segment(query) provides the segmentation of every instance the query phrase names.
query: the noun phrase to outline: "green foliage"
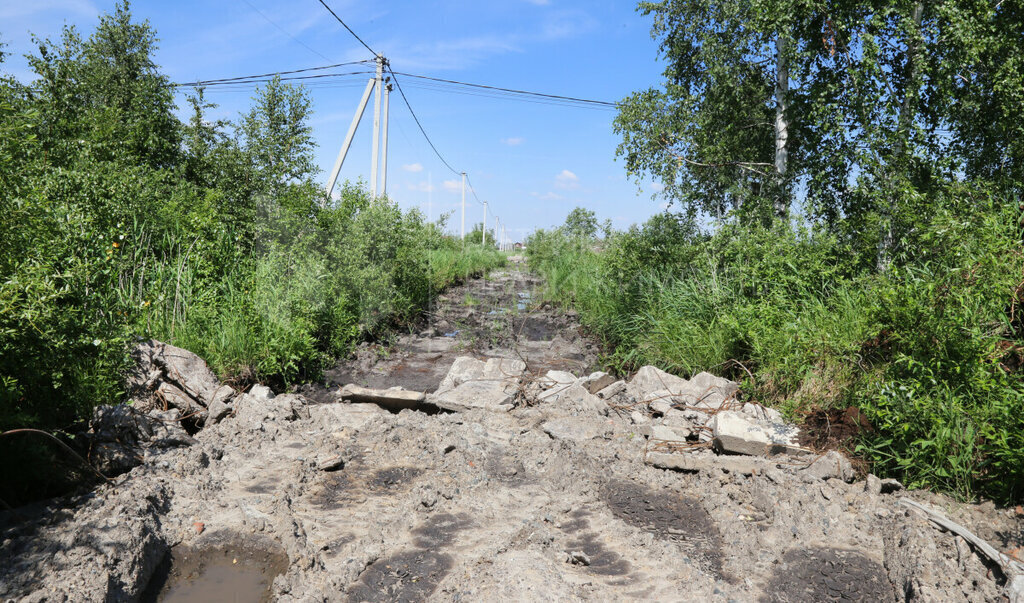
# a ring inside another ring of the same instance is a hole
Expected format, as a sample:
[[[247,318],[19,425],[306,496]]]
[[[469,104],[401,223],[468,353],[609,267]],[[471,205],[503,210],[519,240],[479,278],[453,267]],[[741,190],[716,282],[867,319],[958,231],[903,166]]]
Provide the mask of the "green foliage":
[[[586,239],[592,239],[596,236],[598,228],[598,223],[594,212],[581,207],[575,207],[568,215],[563,226],[563,228],[567,235],[573,238]]]
[[[529,262],[548,278],[548,296],[576,308],[587,327],[604,338],[612,352],[607,363],[624,370],[650,363],[685,375],[707,370],[742,380],[748,395],[798,414],[814,408],[858,406],[877,428],[860,443],[859,450],[880,472],[916,486],[932,486],[966,498],[984,495],[1004,501],[1021,500],[1024,481],[1024,376],[1019,372],[1024,348],[1017,298],[1023,265],[1016,209],[966,187],[952,186],[937,199],[935,214],[918,222],[913,241],[903,246],[895,267],[881,275],[862,263],[836,235],[814,225],[723,225],[712,234],[701,234],[671,213],[654,217],[643,227],[616,234],[602,253],[579,245],[559,232],[537,231],[528,242]]]
[[[418,318],[437,292],[452,282],[505,263],[492,247],[463,246],[443,234],[443,223],[428,223],[417,211],[403,211],[389,198],[372,199],[363,185],[345,183],[339,201],[328,201],[317,184],[310,125],[311,103],[305,90],[273,80],[256,93],[251,111],[235,124],[206,118],[212,106],[199,89],[189,100],[191,115],[185,124],[175,118],[172,87],[152,61],[157,39],[148,24],[133,22],[127,3],[120,3],[87,39],[69,26],[57,42],[39,40],[39,53],[29,60],[38,78],[30,87],[0,76],[0,259],[0,431],[21,426],[63,431],[88,418],[96,405],[120,402],[128,351],[138,337],[156,337],[199,353],[225,378],[283,383],[315,378],[326,363],[348,352],[356,342]],[[19,459],[43,458],[35,448]]]

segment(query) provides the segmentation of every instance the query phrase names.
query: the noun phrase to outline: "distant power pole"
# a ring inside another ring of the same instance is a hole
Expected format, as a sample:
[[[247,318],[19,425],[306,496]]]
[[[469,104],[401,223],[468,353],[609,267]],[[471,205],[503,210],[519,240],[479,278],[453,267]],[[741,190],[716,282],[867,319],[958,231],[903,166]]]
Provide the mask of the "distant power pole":
[[[499,225],[500,219],[496,216],[495,217],[494,241],[496,247],[498,243]]]
[[[461,237],[464,247],[465,243],[465,215],[466,173],[462,172],[461,174],[462,178],[462,192],[461,219]]]
[[[380,137],[381,115],[382,88],[383,70],[383,57],[378,54],[376,58],[375,93],[373,127],[372,154],[371,167],[371,198],[377,198],[378,182],[378,169]]]
[[[381,195],[386,197],[388,157],[388,131],[389,99],[389,94],[391,90],[391,84],[385,84],[383,88],[383,104],[381,166]]]
[[[482,224],[482,243],[483,245],[486,241],[487,217],[487,208],[488,204],[487,201],[483,201],[484,211],[484,218]]]

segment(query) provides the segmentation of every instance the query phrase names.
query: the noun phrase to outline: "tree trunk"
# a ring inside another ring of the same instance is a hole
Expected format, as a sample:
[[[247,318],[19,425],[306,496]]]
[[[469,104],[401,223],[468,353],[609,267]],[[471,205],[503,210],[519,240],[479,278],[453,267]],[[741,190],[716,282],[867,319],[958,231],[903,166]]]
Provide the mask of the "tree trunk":
[[[912,100],[916,83],[916,62],[920,47],[921,28],[924,6],[922,2],[917,2],[912,9],[911,18],[914,25],[913,37],[908,41],[905,68],[906,77],[902,101],[898,118],[897,145],[887,169],[892,170],[894,160],[901,164],[908,147],[907,139],[913,118],[913,107]],[[891,263],[891,254],[894,243],[894,234],[893,221],[896,211],[895,196],[891,196],[883,216],[883,232],[879,241],[876,260],[876,268],[878,272],[886,272]]]
[[[779,185],[775,193],[775,215],[784,218],[788,216],[789,206],[789,198],[782,184],[787,170],[788,156],[787,144],[788,140],[788,129],[787,112],[789,84],[788,67],[788,61],[785,55],[787,42],[786,38],[780,34],[776,39],[776,80],[775,93],[776,107],[775,130],[775,168]]]

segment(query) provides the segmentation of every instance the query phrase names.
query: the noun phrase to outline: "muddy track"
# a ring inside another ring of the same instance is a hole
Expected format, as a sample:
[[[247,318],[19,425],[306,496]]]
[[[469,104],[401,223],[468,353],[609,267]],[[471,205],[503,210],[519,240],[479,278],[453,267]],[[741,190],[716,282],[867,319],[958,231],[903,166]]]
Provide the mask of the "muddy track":
[[[375,405],[338,402],[337,383],[433,391],[457,356],[523,359],[535,375],[552,368],[585,374],[596,360],[596,347],[581,336],[573,319],[532,303],[539,281],[513,269],[446,293],[431,322],[419,332],[399,338],[390,349],[369,346],[331,372],[329,384],[312,384],[295,393],[255,399],[224,420],[199,431],[192,446],[147,451],[144,464],[88,495],[3,514],[0,535],[0,600],[224,600],[216,585],[284,601],[664,600],[668,601],[1003,600],[1002,577],[961,538],[939,531],[899,502],[903,496],[925,501],[1003,549],[1021,545],[1022,522],[1012,511],[958,503],[927,493],[881,492],[876,483],[819,479],[777,461],[758,471],[726,470],[666,471],[643,462],[648,443],[627,416],[591,414],[556,403],[518,406],[509,412],[389,412]],[[585,426],[594,437],[564,437],[549,426],[557,420]]]

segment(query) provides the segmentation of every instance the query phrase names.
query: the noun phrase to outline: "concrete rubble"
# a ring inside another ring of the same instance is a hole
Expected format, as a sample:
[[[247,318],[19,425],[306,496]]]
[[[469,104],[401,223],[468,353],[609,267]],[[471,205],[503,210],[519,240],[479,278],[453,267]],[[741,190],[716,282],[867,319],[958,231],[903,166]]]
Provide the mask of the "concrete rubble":
[[[966,504],[869,475],[860,480],[842,453],[808,451],[797,445],[797,429],[776,411],[742,399],[738,384],[703,372],[686,379],[646,366],[628,380],[553,361],[539,368],[507,350],[422,351],[424,358],[444,358],[431,387],[394,389],[384,379],[276,394],[262,385],[241,392],[208,378],[204,363],[174,347],[148,341],[140,347],[136,404],[98,409],[90,437],[122,475],[90,492],[0,513],[0,601],[155,600],[163,567],[190,551],[202,560],[251,560],[266,585],[265,599],[283,601],[648,600],[652,601],[941,600],[1001,601],[1016,593],[968,541],[899,501],[918,500],[1001,548],[1024,530],[1013,510]],[[165,409],[157,393],[165,384],[185,396]],[[584,354],[581,338],[559,353]],[[500,280],[474,285],[499,293]]]

